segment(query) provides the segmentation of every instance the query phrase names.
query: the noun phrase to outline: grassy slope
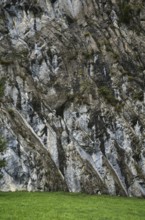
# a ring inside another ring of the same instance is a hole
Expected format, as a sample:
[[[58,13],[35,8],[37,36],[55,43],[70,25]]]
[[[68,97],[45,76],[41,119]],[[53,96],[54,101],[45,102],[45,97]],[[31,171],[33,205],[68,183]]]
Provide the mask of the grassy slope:
[[[17,192],[15,193],[0,193],[0,220],[62,220],[98,220],[145,220],[145,200],[141,199],[129,198],[116,197],[102,196],[91,196],[83,194],[56,193],[36,193]]]

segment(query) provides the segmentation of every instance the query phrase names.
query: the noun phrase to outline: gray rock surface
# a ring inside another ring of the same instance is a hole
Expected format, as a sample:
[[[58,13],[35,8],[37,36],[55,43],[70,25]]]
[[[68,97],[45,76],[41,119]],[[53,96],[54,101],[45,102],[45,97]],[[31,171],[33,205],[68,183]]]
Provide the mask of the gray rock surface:
[[[30,0],[0,0],[0,133],[5,137],[8,147],[6,152],[3,156],[7,162],[7,166],[2,170],[3,178],[0,182],[0,189],[4,191],[26,190],[31,191],[52,191],[61,190],[73,192],[84,192],[98,194],[108,193],[114,195],[137,196],[145,197],[145,71],[145,42],[144,38],[145,32],[145,4],[143,0],[118,1],[114,0]]]

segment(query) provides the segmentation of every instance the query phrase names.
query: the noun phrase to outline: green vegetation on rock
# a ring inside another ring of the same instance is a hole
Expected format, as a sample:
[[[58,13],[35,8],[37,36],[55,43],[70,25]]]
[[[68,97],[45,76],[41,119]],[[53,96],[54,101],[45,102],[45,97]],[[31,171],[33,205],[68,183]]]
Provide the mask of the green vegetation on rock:
[[[100,95],[104,97],[108,103],[109,103],[114,106],[115,105],[116,105],[118,101],[116,100],[111,89],[107,86],[101,86],[98,91]]]
[[[133,22],[134,17],[136,17],[140,14],[141,10],[143,7],[143,5],[141,1],[140,3],[136,1],[132,3],[129,1],[123,1],[119,4],[120,12],[120,22],[125,23],[123,24],[129,25],[132,20]],[[135,29],[135,26],[133,26],[131,27]],[[136,26],[137,29],[137,31],[139,27]]]
[[[1,79],[0,82],[0,98],[2,98],[4,94],[4,91],[5,79]]]
[[[2,137],[0,137],[0,155],[3,151],[4,153],[5,147],[6,149],[6,144]],[[1,172],[1,168],[5,166],[5,161],[2,159],[0,159],[0,170]],[[0,172],[0,174],[0,179],[2,176]]]

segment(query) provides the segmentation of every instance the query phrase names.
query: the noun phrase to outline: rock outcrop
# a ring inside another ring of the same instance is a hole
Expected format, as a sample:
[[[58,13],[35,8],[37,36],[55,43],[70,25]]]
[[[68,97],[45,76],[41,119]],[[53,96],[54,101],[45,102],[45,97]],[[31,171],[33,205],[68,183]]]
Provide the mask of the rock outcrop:
[[[6,153],[2,156],[7,160],[7,165],[3,171],[3,178],[0,182],[0,190],[54,191],[60,190],[101,194],[106,193],[114,195],[135,196],[145,196],[145,58],[145,42],[144,38],[145,30],[145,4],[143,0],[130,0],[126,1],[118,0],[30,0],[0,0],[0,132],[6,140],[8,147]]]

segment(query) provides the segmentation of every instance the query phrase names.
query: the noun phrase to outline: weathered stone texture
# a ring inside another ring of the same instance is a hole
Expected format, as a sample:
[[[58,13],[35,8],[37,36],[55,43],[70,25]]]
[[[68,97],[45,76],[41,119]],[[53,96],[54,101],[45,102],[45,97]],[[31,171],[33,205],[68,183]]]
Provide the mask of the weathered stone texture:
[[[8,164],[3,171],[3,178],[0,182],[0,190],[24,190],[33,191],[37,190],[46,191],[62,190],[74,192],[100,193],[108,193],[114,195],[139,196],[145,196],[145,64],[145,42],[144,38],[145,18],[145,4],[143,0],[134,1],[108,0],[53,0],[11,0],[0,0],[0,118],[0,131],[7,141],[8,148],[4,156]]]

